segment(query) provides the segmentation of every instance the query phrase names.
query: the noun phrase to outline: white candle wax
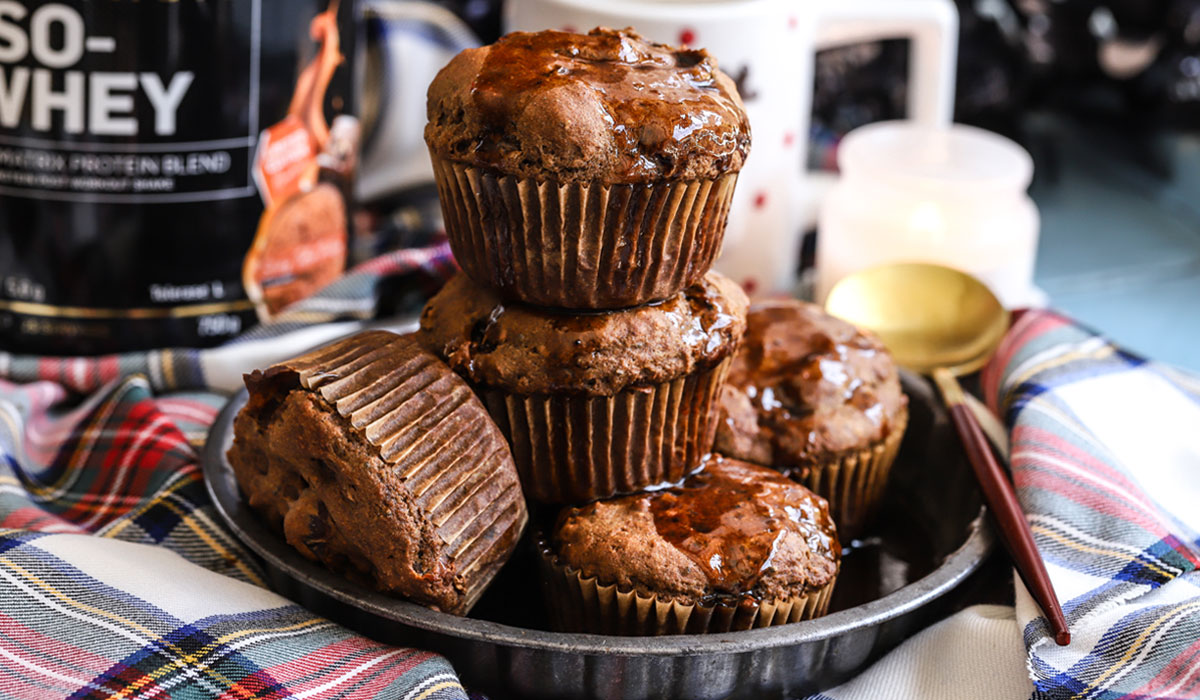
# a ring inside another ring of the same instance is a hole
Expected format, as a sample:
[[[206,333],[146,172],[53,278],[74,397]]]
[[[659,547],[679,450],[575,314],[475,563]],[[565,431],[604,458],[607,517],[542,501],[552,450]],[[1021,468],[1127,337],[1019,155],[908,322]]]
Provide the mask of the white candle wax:
[[[906,261],[940,263],[969,272],[984,281],[1008,307],[1030,303],[1039,223],[1038,211],[1025,192],[1032,176],[1032,160],[1017,144],[990,132],[957,124],[944,129],[905,122],[887,122],[866,126],[849,134],[838,149],[842,178],[821,208],[817,253],[817,298],[821,301],[838,280],[856,271],[881,264]]]

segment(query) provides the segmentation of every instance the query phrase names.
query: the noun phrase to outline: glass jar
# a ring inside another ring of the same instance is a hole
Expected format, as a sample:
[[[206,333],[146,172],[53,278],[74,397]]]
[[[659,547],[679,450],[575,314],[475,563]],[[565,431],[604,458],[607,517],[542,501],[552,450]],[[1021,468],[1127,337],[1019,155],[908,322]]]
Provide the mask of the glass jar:
[[[1009,308],[1030,304],[1038,294],[1032,284],[1039,226],[1038,210],[1026,192],[1034,171],[1030,155],[1017,144],[997,134],[960,124],[941,128],[894,120],[868,125],[848,134],[837,153],[842,177],[821,208],[817,246],[817,299],[822,301],[836,282],[857,270],[895,262],[933,262],[958,268],[980,278]]]

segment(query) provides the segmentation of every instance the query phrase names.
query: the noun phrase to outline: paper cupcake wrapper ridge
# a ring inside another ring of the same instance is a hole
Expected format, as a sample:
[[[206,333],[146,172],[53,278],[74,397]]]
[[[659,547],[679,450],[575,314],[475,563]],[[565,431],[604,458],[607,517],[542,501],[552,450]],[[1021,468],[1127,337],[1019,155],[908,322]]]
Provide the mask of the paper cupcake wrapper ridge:
[[[470,609],[514,548],[528,517],[519,484],[505,464],[510,453],[500,434],[480,429],[478,421],[487,417],[468,385],[449,372],[409,337],[373,330],[281,364],[298,375],[301,385],[317,393],[372,444],[385,462],[397,465],[407,494],[423,511],[445,546],[445,555],[454,562],[464,590],[462,613]]]
[[[884,493],[889,473],[899,451],[907,423],[908,414],[906,408],[899,416],[889,434],[883,441],[868,448],[852,452],[816,465],[808,471],[807,477],[797,480],[829,502],[830,513],[844,542],[848,542],[855,534],[860,533],[876,514]]]
[[[541,306],[583,309],[623,308],[670,297],[702,277],[710,269],[720,250],[737,174],[727,174],[713,180],[671,181],[642,184],[543,181],[506,175],[445,160],[433,154],[434,169],[450,245],[461,268],[475,281],[496,288],[507,298]]]
[[[747,597],[734,604],[705,605],[682,602],[634,589],[625,591],[613,584],[604,584],[558,561],[544,546],[538,558],[546,586],[551,625],[559,631],[627,636],[645,636],[717,633],[746,630],[786,624],[820,617],[828,611],[836,577],[821,588],[782,599],[760,601]]]
[[[703,457],[711,451],[719,415],[715,403],[731,362],[729,357],[712,368],[657,385],[628,388],[611,397],[579,395],[515,395],[487,387],[480,387],[481,398],[501,430],[509,439],[527,497],[545,503],[577,503],[638,491],[662,483],[679,481],[701,464]]]

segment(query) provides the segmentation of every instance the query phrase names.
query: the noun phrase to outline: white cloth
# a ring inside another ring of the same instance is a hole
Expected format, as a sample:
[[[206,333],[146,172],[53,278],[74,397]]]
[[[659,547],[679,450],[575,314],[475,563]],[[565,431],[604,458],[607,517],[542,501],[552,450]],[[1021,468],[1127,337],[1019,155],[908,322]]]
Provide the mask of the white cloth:
[[[1026,654],[1013,606],[978,605],[966,609],[930,627],[908,640],[856,678],[817,697],[833,700],[886,700],[890,699],[957,700],[972,698],[980,700],[1027,700],[1032,694],[1033,686],[1025,665]]]

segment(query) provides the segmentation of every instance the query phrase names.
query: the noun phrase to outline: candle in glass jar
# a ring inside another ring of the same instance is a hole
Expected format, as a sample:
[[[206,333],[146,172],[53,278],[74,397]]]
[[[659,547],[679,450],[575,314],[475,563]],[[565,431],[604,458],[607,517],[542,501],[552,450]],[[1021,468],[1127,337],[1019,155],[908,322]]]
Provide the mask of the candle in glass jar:
[[[961,269],[983,280],[1008,308],[1030,304],[1037,296],[1032,280],[1039,224],[1038,210],[1026,193],[1033,171],[1032,159],[1019,145],[997,134],[964,125],[933,127],[907,122],[883,122],[859,128],[846,136],[839,148],[838,161],[842,177],[821,208],[817,242],[817,299],[822,300],[837,281],[858,270],[893,262],[934,262]]]

